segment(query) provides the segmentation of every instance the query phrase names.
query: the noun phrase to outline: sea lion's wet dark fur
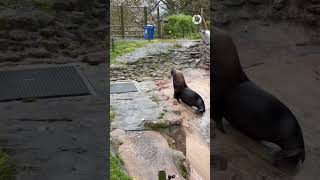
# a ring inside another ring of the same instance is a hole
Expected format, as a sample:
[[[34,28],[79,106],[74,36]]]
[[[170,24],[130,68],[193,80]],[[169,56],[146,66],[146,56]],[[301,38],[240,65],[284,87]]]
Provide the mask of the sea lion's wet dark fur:
[[[205,111],[205,105],[203,100],[201,96],[197,93],[188,87],[186,83],[183,75],[181,72],[177,71],[174,69],[171,70],[171,75],[173,78],[174,94],[174,98],[179,102],[180,99],[185,103],[190,106],[194,106],[197,107],[196,113],[204,113]]]
[[[304,142],[302,132],[297,120],[291,111],[282,103],[278,99],[251,82],[242,69],[235,44],[228,35],[214,28],[213,33],[213,53],[211,66],[212,74],[211,83],[213,86],[211,95],[213,110],[211,116],[216,123],[218,129],[225,132],[223,125],[222,118],[224,118],[233,126],[250,137],[256,140],[262,140],[271,142],[276,144],[283,149],[275,155],[275,164],[284,159],[297,163],[301,160],[303,162],[305,158],[305,153]]]

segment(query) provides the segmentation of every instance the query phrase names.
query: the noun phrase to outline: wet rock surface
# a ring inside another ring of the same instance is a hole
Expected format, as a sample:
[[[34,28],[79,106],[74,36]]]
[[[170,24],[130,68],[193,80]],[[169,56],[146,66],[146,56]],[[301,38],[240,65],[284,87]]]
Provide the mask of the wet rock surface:
[[[225,0],[221,1],[214,1],[211,5],[210,9],[212,14],[212,20],[216,26],[228,26],[234,24],[240,24],[244,25],[251,21],[258,21],[261,23],[267,22],[272,24],[282,22],[303,24],[308,29],[319,35],[320,23],[320,14],[319,1],[315,0],[302,1],[300,0],[274,0],[270,1],[266,0],[250,0],[246,1],[242,0]],[[316,39],[320,40],[320,38]]]
[[[5,46],[1,48],[0,53],[5,54],[13,53],[18,54],[23,54],[23,56],[15,57],[16,61],[22,61],[26,64],[30,58],[46,58],[50,57],[50,63],[59,63],[60,59],[67,58],[71,58],[75,59],[79,62],[86,58],[85,62],[94,65],[104,63],[106,59],[105,50],[106,45],[104,41],[107,29],[106,14],[106,8],[103,6],[96,6],[101,2],[95,1],[90,2],[72,1],[71,0],[63,1],[55,0],[57,1],[44,2],[40,5],[36,4],[32,1],[25,0],[20,2],[14,2],[0,5],[1,10],[0,13],[0,41]],[[12,58],[3,58],[0,62],[12,62]],[[95,14],[94,11],[101,11],[100,15]],[[86,53],[92,53],[88,57]],[[105,15],[102,18],[101,13]],[[35,62],[29,62],[30,65]]]
[[[209,176],[209,138],[209,113],[210,109],[209,96],[209,77],[208,73],[209,63],[209,47],[200,43],[195,44],[192,42],[184,41],[185,47],[178,48],[170,47],[164,47],[160,48],[158,53],[152,54],[153,50],[141,53],[141,49],[136,51],[139,53],[132,52],[130,58],[122,63],[117,63],[112,66],[111,75],[111,80],[119,82],[124,81],[133,81],[139,90],[139,92],[126,93],[122,94],[110,94],[111,105],[116,114],[115,119],[112,123],[112,142],[118,146],[120,156],[124,161],[126,169],[130,175],[140,177],[145,180],[152,178],[157,179],[157,173],[164,163],[168,167],[172,167],[176,170],[168,170],[167,175],[171,171],[180,173],[179,179],[183,173],[187,178],[194,179],[207,179]],[[206,99],[207,113],[201,117],[194,115],[194,109],[183,104],[177,103],[173,97],[173,89],[172,80],[168,76],[173,67],[183,69],[190,85]],[[172,159],[167,162],[155,160],[162,163],[150,164],[149,159],[139,158],[140,154],[151,159],[159,157],[158,155],[152,156],[153,153],[152,148],[159,148],[159,146],[164,147],[165,159]],[[139,138],[149,148],[142,148],[140,142],[133,137],[127,135],[124,137],[124,132],[127,134],[140,133]],[[158,134],[159,142],[149,140],[156,138],[154,134]],[[151,166],[144,166],[140,164],[149,164]],[[144,175],[150,174],[148,178]],[[202,82],[197,84],[197,80]],[[160,144],[164,142],[165,146]],[[139,166],[139,170],[135,166]],[[135,147],[138,149],[131,149]]]
[[[120,156],[124,162],[124,165],[128,172],[131,177],[136,177],[140,179],[158,180],[158,171],[165,170],[168,175],[174,174],[179,176],[175,179],[184,179],[179,173],[174,163],[173,155],[176,156],[171,150],[168,145],[167,141],[157,132],[151,131],[142,131],[138,132],[126,132],[126,139],[119,148],[118,152]]]

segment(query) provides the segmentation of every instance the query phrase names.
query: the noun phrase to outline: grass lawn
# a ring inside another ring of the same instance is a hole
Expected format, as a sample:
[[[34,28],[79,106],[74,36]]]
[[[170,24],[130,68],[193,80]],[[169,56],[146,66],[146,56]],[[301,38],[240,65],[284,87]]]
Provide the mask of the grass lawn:
[[[4,152],[0,150],[0,180],[15,180],[15,176],[16,172],[15,168],[9,160],[9,156]]]
[[[117,57],[133,51],[138,48],[142,47],[147,44],[149,43],[164,42],[174,42],[177,40],[171,39],[156,39],[152,40],[142,40],[138,41],[122,40],[114,40],[115,46],[114,52],[112,52],[112,44],[110,41],[110,64],[114,64]]]
[[[125,171],[123,170],[120,158],[117,156],[110,153],[110,180],[131,180],[131,179]]]

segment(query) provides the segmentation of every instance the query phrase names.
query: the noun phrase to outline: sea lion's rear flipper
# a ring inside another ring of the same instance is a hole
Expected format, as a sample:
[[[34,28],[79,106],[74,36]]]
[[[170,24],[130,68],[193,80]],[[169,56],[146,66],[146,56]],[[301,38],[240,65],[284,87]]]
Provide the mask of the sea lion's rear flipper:
[[[213,104],[213,109],[210,113],[211,118],[213,119],[216,125],[217,129],[219,129],[221,132],[226,133],[226,132],[223,125],[223,117],[221,113],[220,109],[217,108],[216,104]]]
[[[222,116],[218,116],[220,117],[217,116],[213,117],[213,118],[216,124],[217,130],[218,128],[221,132],[226,133],[225,129],[224,129]]]
[[[286,160],[294,161],[294,163],[299,163],[299,161],[303,162],[304,160],[304,149],[298,148],[297,149],[291,150],[282,150],[276,153],[275,154],[275,160],[274,165],[277,166],[281,160]]]
[[[197,114],[201,114],[205,113],[205,109],[201,108],[203,109],[196,109],[195,113]]]
[[[216,123],[217,125],[217,127],[221,132],[226,133],[225,129],[224,128],[222,120]]]

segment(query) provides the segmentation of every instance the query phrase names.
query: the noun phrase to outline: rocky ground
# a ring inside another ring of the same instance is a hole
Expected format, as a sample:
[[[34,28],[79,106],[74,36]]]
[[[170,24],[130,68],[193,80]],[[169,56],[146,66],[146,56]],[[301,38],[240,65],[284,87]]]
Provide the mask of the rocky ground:
[[[319,99],[320,95],[318,90],[319,88],[318,74],[320,54],[320,47],[314,37],[314,30],[302,24],[288,21],[276,23],[268,20],[253,20],[245,22],[233,23],[223,28],[231,34],[235,41],[239,52],[241,63],[252,80],[261,87],[270,92],[287,105],[293,112],[297,118],[303,131],[306,148],[306,160],[299,170],[294,170],[290,168],[275,168],[272,164],[272,153],[275,149],[256,142],[240,133],[227,125],[227,134],[222,134],[218,131],[213,129],[215,136],[212,142],[211,154],[215,159],[211,166],[213,178],[218,179],[246,179],[251,180],[268,179],[284,179],[293,180],[312,179],[319,176],[319,145],[318,141],[319,137],[319,130],[318,119],[320,115],[318,109],[320,103],[314,99]]]
[[[60,64],[74,62],[85,62],[91,64],[97,64],[104,63],[106,59],[105,46],[106,42],[104,42],[107,32],[106,11],[106,5],[104,1],[80,2],[82,1],[61,1],[57,0],[48,2],[47,7],[37,8],[32,5],[26,6],[22,4],[4,5],[0,6],[0,52],[1,56],[0,60],[1,66],[21,64],[49,63]]]
[[[107,31],[106,2],[101,0],[91,1],[72,0],[36,1],[22,0],[24,1],[0,1],[0,70],[15,69],[68,65],[75,65],[85,74],[96,91],[96,95],[89,96],[47,99],[42,99],[27,103],[19,101],[6,102],[0,103],[0,109],[2,117],[0,124],[1,131],[0,135],[1,141],[0,146],[8,152],[17,167],[17,180],[58,179],[107,179],[106,159],[108,155],[106,147],[108,130],[105,118],[108,114],[106,107],[108,97],[106,93],[107,72],[105,39]]]
[[[151,53],[147,54],[139,52],[149,48],[144,47],[137,50],[139,53],[134,52],[129,55],[125,55],[117,59],[124,63],[119,63],[111,65],[110,74],[111,72],[110,79],[111,81],[131,79],[132,80],[140,81],[153,79],[154,80],[158,80],[162,79],[170,74],[172,67],[177,67],[178,69],[193,68],[198,68],[209,69],[210,61],[209,57],[210,55],[210,46],[194,41],[188,42],[178,41],[178,43],[181,47],[163,50],[155,54],[153,49]],[[166,43],[167,46],[172,46],[172,43]],[[157,44],[155,43],[156,47],[151,48],[158,49]],[[135,56],[137,58],[133,61],[130,59],[134,59]],[[160,42],[158,45],[163,46]],[[147,45],[152,47],[153,44]],[[143,55],[141,58],[141,53]]]
[[[115,112],[116,116],[112,124],[111,139],[120,156],[124,160],[124,165],[130,176],[145,179],[157,179],[157,172],[161,170],[166,170],[167,174],[179,174],[178,179],[184,179],[183,176],[193,179],[206,179],[209,175],[209,123],[210,100],[209,95],[209,78],[208,71],[196,68],[201,64],[205,65],[209,60],[209,55],[202,52],[209,52],[209,47],[201,44],[197,44],[186,47],[176,48],[168,48],[167,51],[156,54],[147,54],[146,57],[139,57],[136,61],[132,61],[132,57],[125,63],[119,63],[111,68],[111,79],[114,81],[132,80],[140,91],[122,94],[111,94],[110,98],[112,108]],[[167,78],[172,67],[183,69],[189,85],[202,95],[207,106],[207,113],[201,117],[194,115],[194,110],[186,105],[177,103],[172,97],[173,93],[172,80]],[[200,151],[202,159],[198,157]],[[142,54],[136,52],[131,54]],[[208,65],[203,67],[208,69]],[[207,51],[202,48],[208,48]]]
[[[320,2],[319,0],[276,0],[272,1],[264,0],[222,0],[220,1],[214,0],[210,7],[212,21],[215,25],[222,26],[227,26],[231,25],[235,23],[240,23],[244,24],[249,21],[258,20],[264,21],[266,24],[266,20],[271,20],[274,22],[293,22],[302,24],[308,28],[311,27],[314,34],[314,38],[318,40],[320,39],[319,33],[320,23],[320,10],[319,6]]]

